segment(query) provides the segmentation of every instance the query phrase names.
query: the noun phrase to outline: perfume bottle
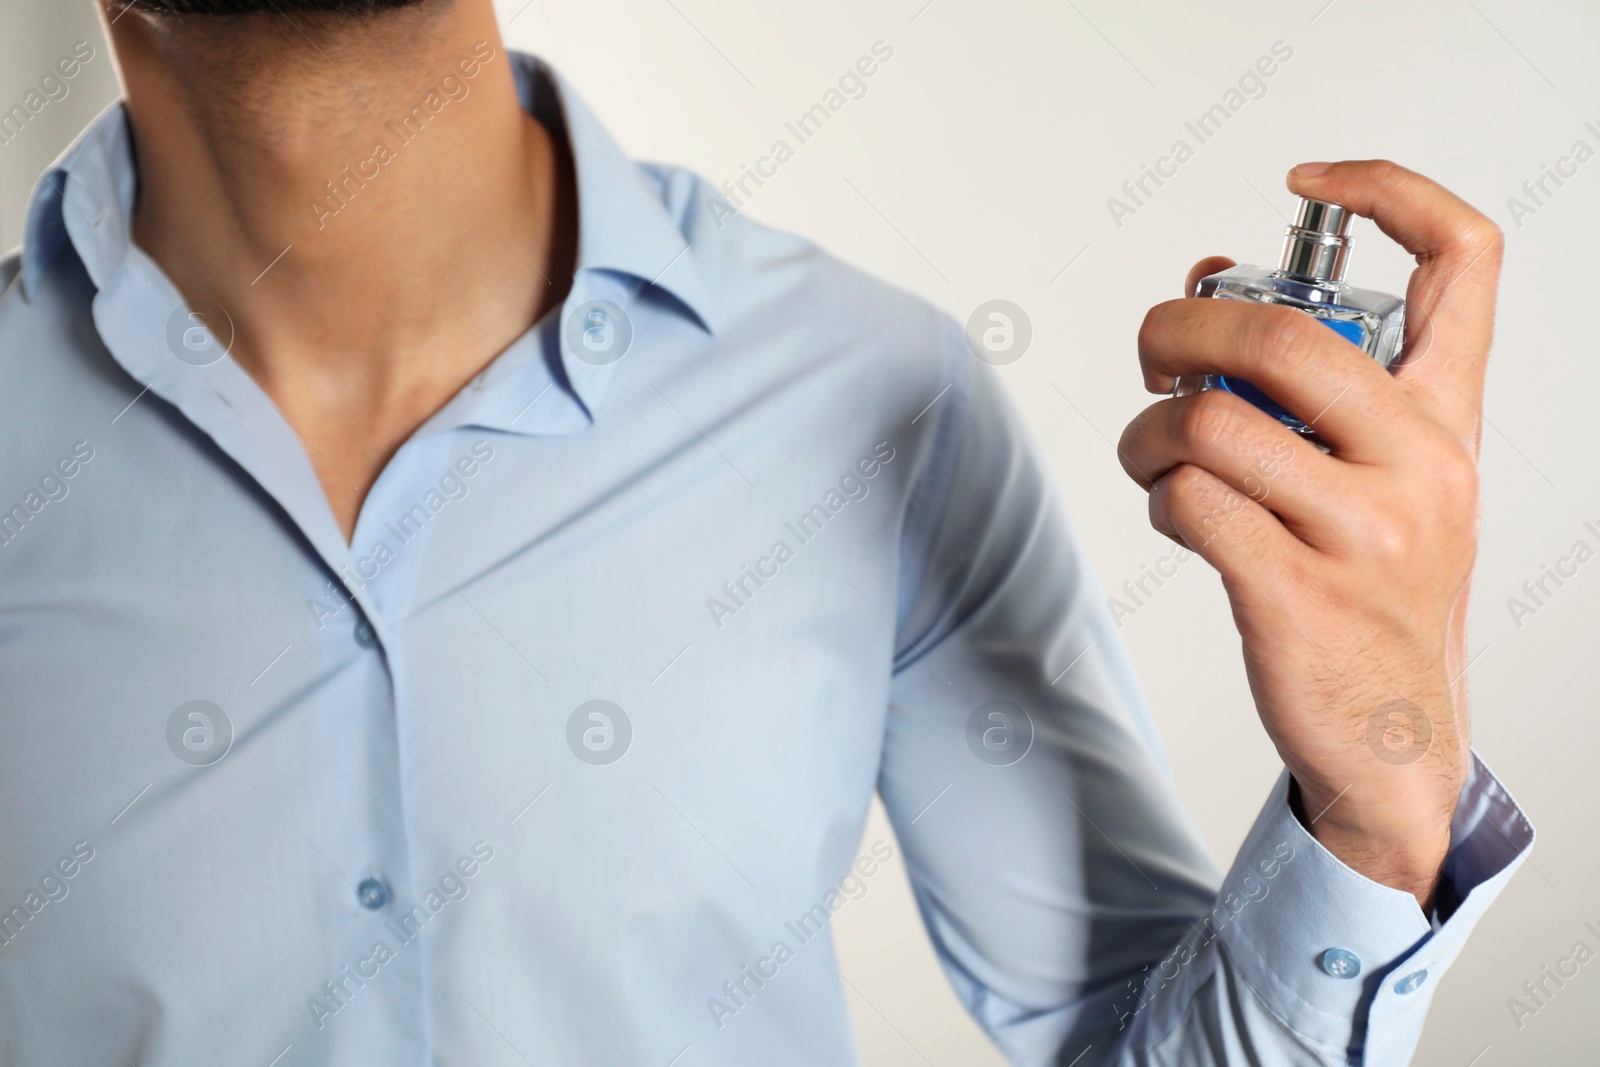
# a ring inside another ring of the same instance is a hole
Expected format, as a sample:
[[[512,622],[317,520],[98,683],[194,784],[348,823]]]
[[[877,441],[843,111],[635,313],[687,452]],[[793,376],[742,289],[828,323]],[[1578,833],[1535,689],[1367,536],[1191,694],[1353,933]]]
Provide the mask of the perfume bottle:
[[[1404,326],[1404,300],[1384,293],[1354,288],[1344,281],[1351,240],[1349,236],[1351,214],[1340,205],[1301,197],[1293,224],[1288,227],[1279,266],[1275,271],[1242,264],[1202,279],[1197,285],[1195,296],[1254,301],[1291,307],[1311,315],[1391,370],[1402,350]],[[1173,395],[1182,396],[1206,389],[1222,389],[1240,396],[1298,433],[1315,440],[1315,431],[1247,380],[1222,375],[1180,377]]]

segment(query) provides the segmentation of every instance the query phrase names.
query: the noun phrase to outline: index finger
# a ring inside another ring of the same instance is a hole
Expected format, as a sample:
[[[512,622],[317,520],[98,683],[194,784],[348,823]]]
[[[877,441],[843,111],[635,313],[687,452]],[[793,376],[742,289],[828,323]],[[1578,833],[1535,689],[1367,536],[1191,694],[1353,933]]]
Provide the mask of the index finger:
[[[1480,417],[1484,371],[1492,335],[1494,307],[1503,248],[1502,232],[1490,219],[1436,182],[1386,160],[1301,164],[1288,173],[1288,188],[1299,195],[1337,203],[1369,219],[1416,258],[1418,264],[1407,289],[1407,344],[1396,377],[1417,405],[1463,440],[1475,439]]]

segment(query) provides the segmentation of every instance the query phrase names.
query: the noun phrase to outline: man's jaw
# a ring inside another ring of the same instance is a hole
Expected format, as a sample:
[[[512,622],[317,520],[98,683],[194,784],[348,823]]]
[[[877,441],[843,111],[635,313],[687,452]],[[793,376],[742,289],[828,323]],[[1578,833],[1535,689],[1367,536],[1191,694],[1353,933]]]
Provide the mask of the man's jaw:
[[[218,16],[260,14],[322,14],[356,16],[374,16],[388,11],[414,6],[428,0],[131,0],[134,4],[150,13],[177,15]]]

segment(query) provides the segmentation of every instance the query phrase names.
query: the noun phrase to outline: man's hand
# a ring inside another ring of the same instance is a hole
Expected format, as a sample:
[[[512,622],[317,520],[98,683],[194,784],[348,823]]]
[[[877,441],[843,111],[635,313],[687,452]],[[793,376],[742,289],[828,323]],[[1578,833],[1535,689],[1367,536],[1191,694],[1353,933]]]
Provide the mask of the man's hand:
[[[1341,204],[1367,218],[1415,255],[1418,265],[1408,284],[1406,351],[1395,375],[1304,312],[1231,300],[1182,299],[1155,306],[1147,315],[1137,342],[1147,389],[1170,394],[1176,376],[1219,372],[1248,379],[1315,429],[1332,451],[1326,454],[1258,409],[1226,391],[1209,391],[1154,403],[1129,424],[1118,450],[1128,474],[1148,489],[1151,525],[1202,555],[1221,573],[1243,641],[1246,669],[1260,717],[1299,788],[1299,815],[1316,838],[1351,868],[1381,883],[1413,893],[1426,911],[1449,845],[1451,817],[1469,770],[1465,618],[1478,529],[1477,457],[1482,394],[1503,238],[1491,221],[1433,181],[1385,161],[1301,164],[1288,175],[1291,192]],[[1214,257],[1195,265],[1185,289],[1232,262]]]

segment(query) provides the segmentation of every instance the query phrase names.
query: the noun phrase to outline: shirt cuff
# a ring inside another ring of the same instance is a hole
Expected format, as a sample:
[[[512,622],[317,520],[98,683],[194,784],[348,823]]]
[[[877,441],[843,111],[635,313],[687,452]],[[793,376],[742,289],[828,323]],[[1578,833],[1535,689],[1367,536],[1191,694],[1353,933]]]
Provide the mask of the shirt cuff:
[[[1397,1040],[1414,1039],[1434,989],[1476,923],[1529,852],[1535,833],[1515,800],[1474,753],[1468,782],[1459,798],[1434,917],[1426,917],[1411,894],[1376,883],[1346,866],[1311,836],[1290,808],[1288,771],[1284,771],[1223,884],[1208,932],[1220,940],[1238,977],[1282,1023],[1337,1062],[1362,1062],[1364,1049],[1374,1061]]]

